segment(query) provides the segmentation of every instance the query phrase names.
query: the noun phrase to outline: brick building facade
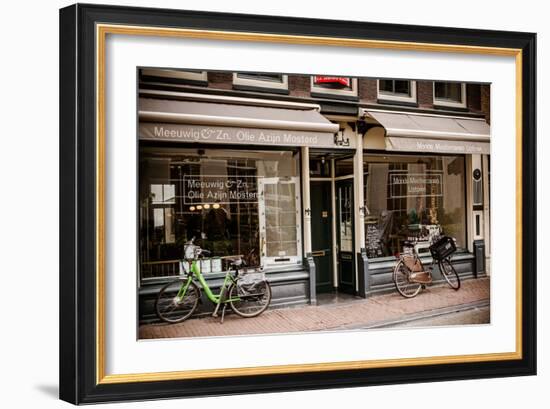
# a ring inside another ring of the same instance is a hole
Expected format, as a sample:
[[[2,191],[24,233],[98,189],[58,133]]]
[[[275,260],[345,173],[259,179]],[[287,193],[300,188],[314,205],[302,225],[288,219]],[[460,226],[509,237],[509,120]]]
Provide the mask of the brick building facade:
[[[489,273],[489,195],[489,153],[490,85],[423,81],[250,73],[181,71],[142,69],[139,78],[141,228],[140,255],[140,316],[145,320],[153,318],[152,303],[160,285],[177,273],[182,241],[198,233],[220,258],[235,254],[256,253],[255,262],[264,266],[273,288],[273,305],[286,306],[315,303],[318,292],[343,292],[362,297],[393,290],[392,275],[396,253],[401,251],[403,240],[412,240],[419,251],[424,251],[436,230],[455,237],[460,250],[452,263],[463,279],[478,277]],[[211,184],[199,192],[185,190],[191,179]],[[219,284],[222,271],[212,271],[209,279],[214,287]],[[247,191],[231,191],[228,185],[245,184]],[[222,141],[215,141],[207,136],[217,133]],[[275,201],[266,200],[267,191],[275,197]],[[216,221],[219,234],[208,224]],[[158,196],[171,199],[159,202]],[[213,205],[219,210],[214,218]]]

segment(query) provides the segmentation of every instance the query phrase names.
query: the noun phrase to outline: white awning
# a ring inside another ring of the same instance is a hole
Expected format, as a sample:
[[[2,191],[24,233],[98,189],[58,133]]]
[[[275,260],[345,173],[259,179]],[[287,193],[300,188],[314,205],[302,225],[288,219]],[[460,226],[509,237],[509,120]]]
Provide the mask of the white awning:
[[[375,120],[384,128],[385,144],[385,149],[395,151],[430,152],[437,153],[490,154],[490,128],[484,119],[457,117],[448,117],[436,115],[416,114],[405,112],[393,112],[364,109],[362,114]],[[369,147],[369,131],[365,136],[365,146]],[[378,134],[373,131],[373,135]]]
[[[190,142],[291,146],[307,146],[327,148],[340,148],[335,142],[334,134],[338,132],[339,126],[329,121],[310,105],[296,108],[247,105],[233,103],[207,102],[202,101],[147,98],[139,97],[139,137],[143,140],[161,140]]]

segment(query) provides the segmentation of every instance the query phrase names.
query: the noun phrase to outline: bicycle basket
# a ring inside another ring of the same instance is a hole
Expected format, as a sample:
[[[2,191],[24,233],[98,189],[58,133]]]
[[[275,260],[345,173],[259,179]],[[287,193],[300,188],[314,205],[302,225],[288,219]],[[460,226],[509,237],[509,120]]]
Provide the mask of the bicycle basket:
[[[238,296],[263,294],[265,290],[266,277],[264,272],[260,270],[246,270],[241,273],[237,282],[238,293],[240,295]]]
[[[437,260],[441,260],[446,258],[456,251],[456,245],[454,239],[448,236],[442,236],[439,240],[430,246],[430,251],[433,258]]]
[[[186,244],[184,247],[184,259],[187,260],[191,260],[195,259],[197,254],[196,254],[198,249],[200,249],[200,247],[193,244]]]

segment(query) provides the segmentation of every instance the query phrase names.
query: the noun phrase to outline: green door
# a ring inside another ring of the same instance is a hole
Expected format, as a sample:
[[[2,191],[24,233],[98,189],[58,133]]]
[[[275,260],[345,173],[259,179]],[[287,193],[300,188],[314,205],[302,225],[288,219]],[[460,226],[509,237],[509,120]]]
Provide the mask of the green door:
[[[336,222],[338,252],[337,256],[338,266],[338,290],[346,293],[355,294],[355,266],[354,243],[354,216],[353,179],[344,179],[336,182]]]
[[[316,271],[316,288],[317,292],[325,292],[334,290],[333,279],[332,240],[332,223],[331,200],[331,185],[330,181],[314,181],[310,183],[311,223],[312,255],[315,263]]]

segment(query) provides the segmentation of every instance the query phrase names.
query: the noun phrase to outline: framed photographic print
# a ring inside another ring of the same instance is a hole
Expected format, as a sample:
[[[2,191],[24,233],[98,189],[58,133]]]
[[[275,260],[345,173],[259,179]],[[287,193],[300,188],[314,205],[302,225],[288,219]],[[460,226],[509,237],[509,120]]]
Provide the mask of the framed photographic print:
[[[74,5],[60,10],[60,398],[76,404],[97,402],[344,387],[536,374],[536,279],[535,34],[189,11],[84,5]]]

